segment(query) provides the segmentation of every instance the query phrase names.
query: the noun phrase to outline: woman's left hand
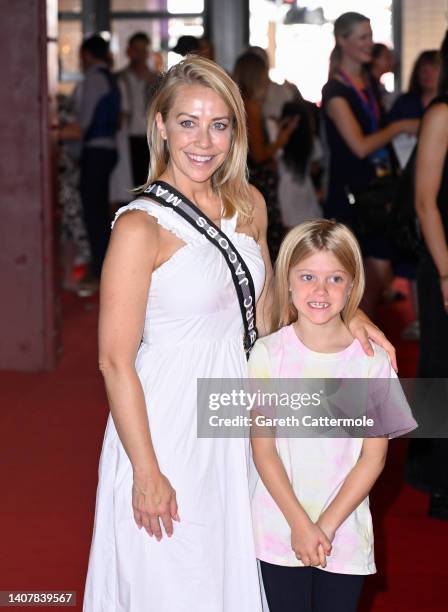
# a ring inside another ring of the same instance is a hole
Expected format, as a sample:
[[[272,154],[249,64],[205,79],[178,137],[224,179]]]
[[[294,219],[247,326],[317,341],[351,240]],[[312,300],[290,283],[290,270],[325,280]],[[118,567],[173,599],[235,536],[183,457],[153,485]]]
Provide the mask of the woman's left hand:
[[[373,349],[370,343],[369,339],[373,340],[386,351],[390,359],[392,366],[397,373],[398,370],[396,356],[396,352],[394,346],[389,342],[384,334],[359,308],[356,314],[351,321],[348,326],[351,333],[361,344],[366,354],[373,357]]]
[[[440,279],[440,285],[442,293],[443,302],[444,308],[446,313],[448,313],[448,277],[444,275],[444,277]]]

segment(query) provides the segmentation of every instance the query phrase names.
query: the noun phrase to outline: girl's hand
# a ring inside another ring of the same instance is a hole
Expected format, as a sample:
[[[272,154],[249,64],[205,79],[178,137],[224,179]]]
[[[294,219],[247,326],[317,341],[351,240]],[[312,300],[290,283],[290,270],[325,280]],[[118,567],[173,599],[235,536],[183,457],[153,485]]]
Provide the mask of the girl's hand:
[[[132,491],[132,504],[135,520],[139,529],[144,528],[150,536],[155,536],[159,542],[162,537],[162,532],[159,518],[162,522],[166,533],[170,538],[173,533],[173,520],[180,522],[175,491],[166,477],[159,472],[156,476],[146,479],[141,482],[134,477],[134,481]]]
[[[291,546],[298,559],[306,566],[317,566],[326,567],[326,555],[329,555],[331,551],[331,544],[328,538],[319,526],[315,525],[311,521],[305,524],[294,525],[291,529]]]
[[[373,349],[369,341],[369,337],[371,339],[384,349],[388,355],[392,366],[396,372],[398,371],[395,348],[387,339],[383,332],[375,325],[370,320],[362,311],[358,309],[357,313],[350,322],[348,326],[351,333],[361,344],[366,354],[370,356],[374,354]]]
[[[326,520],[325,521],[325,516],[321,515],[317,521],[316,520],[316,525],[320,528],[327,537],[330,543],[332,543],[334,539],[336,531],[333,527],[332,528]]]

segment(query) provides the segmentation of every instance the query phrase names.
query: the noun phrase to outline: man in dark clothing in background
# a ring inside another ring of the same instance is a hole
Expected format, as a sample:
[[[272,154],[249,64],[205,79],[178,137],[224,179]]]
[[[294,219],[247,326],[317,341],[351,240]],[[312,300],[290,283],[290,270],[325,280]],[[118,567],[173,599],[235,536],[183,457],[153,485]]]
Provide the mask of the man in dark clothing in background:
[[[78,119],[81,130],[82,148],[80,190],[87,231],[92,251],[91,273],[93,284],[99,280],[110,234],[109,201],[109,181],[111,173],[117,161],[116,136],[119,125],[120,101],[120,93],[114,77],[109,69],[110,61],[109,45],[100,35],[92,35],[81,44],[80,56],[85,77],[78,100]]]
[[[123,119],[122,123],[126,129],[129,137],[129,145],[134,187],[140,186],[146,182],[148,176],[149,162],[149,153],[146,133],[147,129],[147,113],[154,86],[157,80],[157,73],[149,68],[148,63],[151,52],[151,40],[145,32],[135,32],[128,41],[127,53],[129,60],[129,65],[117,74],[122,99],[121,110]]]

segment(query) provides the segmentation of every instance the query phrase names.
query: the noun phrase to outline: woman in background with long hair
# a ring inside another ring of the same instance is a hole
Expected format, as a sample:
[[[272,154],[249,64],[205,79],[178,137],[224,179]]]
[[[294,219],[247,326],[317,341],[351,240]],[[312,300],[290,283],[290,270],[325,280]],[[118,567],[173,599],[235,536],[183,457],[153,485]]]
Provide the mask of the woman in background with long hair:
[[[423,118],[419,138],[416,163],[415,204],[424,241],[423,250],[417,273],[417,282],[419,299],[421,336],[418,375],[423,378],[448,378],[448,166],[448,31],[441,47],[441,69],[438,95],[429,106]],[[410,476],[410,482],[429,491],[430,495],[429,515],[435,518],[448,520],[448,439],[433,439],[428,441],[424,449],[421,444],[413,444],[414,450],[419,449],[423,454],[415,456]]]
[[[381,108],[365,66],[370,62],[373,47],[371,26],[368,18],[356,12],[349,12],[340,16],[334,23],[335,44],[330,63],[330,77],[323,89],[322,100],[327,142],[330,153],[328,192],[324,207],[325,216],[345,223],[357,232],[357,208],[349,203],[348,193],[366,189],[375,178],[392,172],[391,160],[387,146],[393,138],[401,133],[415,133],[419,123],[410,120],[398,121],[382,127]],[[373,316],[382,293],[391,275],[389,246],[383,235],[362,236],[358,234],[366,264],[366,289],[363,306],[368,316]]]

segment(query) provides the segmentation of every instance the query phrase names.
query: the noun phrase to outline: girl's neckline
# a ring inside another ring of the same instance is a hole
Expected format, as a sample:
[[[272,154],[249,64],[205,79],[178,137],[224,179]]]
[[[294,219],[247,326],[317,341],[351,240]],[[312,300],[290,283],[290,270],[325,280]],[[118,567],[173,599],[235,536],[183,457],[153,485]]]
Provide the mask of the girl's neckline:
[[[291,324],[286,327],[287,332],[295,343],[299,346],[302,351],[307,353],[311,356],[317,359],[324,360],[332,360],[339,359],[348,355],[355,350],[358,341],[354,338],[352,342],[344,349],[342,351],[332,352],[328,353],[315,351],[311,349],[302,342],[298,336],[293,326],[295,324]]]

